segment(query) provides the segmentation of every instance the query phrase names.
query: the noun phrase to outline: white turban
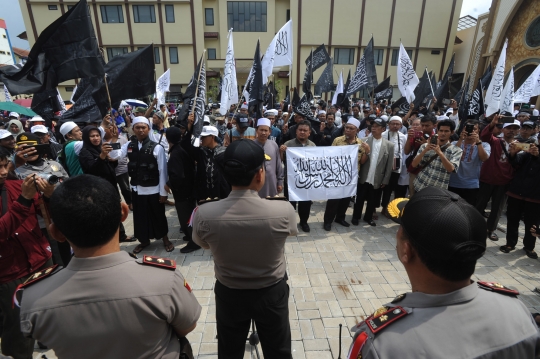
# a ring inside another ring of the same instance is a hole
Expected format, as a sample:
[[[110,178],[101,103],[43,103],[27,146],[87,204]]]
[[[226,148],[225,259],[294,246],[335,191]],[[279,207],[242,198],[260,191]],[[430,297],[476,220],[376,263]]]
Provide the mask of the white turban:
[[[269,119],[265,118],[259,118],[257,122],[257,126],[266,126],[271,127],[271,123]]]
[[[278,115],[278,111],[274,109],[270,109],[268,110],[263,114],[268,115],[276,116]]]
[[[356,118],[352,117],[349,117],[348,122],[347,120],[347,124],[349,124],[353,125],[358,129],[360,126],[360,120],[359,122]]]
[[[150,127],[151,127],[149,120],[146,117],[142,116],[138,116],[133,119],[132,124],[133,128],[136,124],[141,123],[143,123]]]
[[[74,121],[68,121],[61,125],[59,132],[60,130],[60,132],[64,137],[78,125],[73,122]]]
[[[400,121],[398,122],[402,123],[402,118],[398,116],[393,116],[391,117],[389,122],[394,121]]]

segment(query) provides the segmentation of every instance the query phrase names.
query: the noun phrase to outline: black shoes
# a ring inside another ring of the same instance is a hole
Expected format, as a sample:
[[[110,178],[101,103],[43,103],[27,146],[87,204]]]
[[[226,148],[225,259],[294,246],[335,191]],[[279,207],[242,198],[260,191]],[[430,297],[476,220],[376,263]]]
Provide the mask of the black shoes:
[[[324,223],[323,225],[323,229],[326,231],[330,231],[331,229],[331,223]]]
[[[360,225],[359,224],[359,220],[354,218],[351,220],[351,223],[356,226]]]
[[[335,224],[336,223],[340,224],[345,227],[349,227],[350,225],[349,223],[344,220],[335,220]]]
[[[369,220],[369,221],[364,219],[364,221],[370,225],[371,226],[376,226],[376,224],[373,220]]]
[[[499,239],[499,238],[495,232],[488,231],[488,238],[493,241],[498,241]]]
[[[191,241],[186,245],[186,246],[180,249],[180,252],[183,253],[189,253],[197,250],[202,248],[200,246]]]
[[[309,233],[310,232],[310,228],[308,224],[306,223],[300,223],[300,226],[303,232]]]

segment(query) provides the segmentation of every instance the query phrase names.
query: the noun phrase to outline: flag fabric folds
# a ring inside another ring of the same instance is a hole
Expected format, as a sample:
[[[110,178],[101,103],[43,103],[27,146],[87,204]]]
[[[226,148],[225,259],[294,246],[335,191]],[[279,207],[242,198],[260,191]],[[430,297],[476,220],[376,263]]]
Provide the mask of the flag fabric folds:
[[[184,103],[179,117],[182,120],[186,119],[190,113],[194,113],[194,123],[192,131],[192,135],[194,140],[194,146],[198,147],[200,135],[203,127],[204,114],[206,105],[206,70],[204,62],[204,52],[199,61],[184,95]]]
[[[427,70],[426,68],[419,84],[414,91],[415,98],[413,102],[414,103],[414,107],[415,109],[419,109],[421,105],[426,102],[425,101],[426,97],[431,94],[430,77],[429,79],[430,75]]]
[[[477,86],[472,93],[469,99],[468,106],[468,118],[474,118],[478,119],[480,115],[484,114],[484,104],[482,92],[483,92],[482,83],[479,79]]]
[[[377,78],[374,59],[373,48],[373,38],[371,38],[357,66],[356,70],[348,88],[347,93],[348,96],[359,91],[363,89],[374,89],[377,85]]]
[[[507,80],[501,96],[500,109],[501,113],[506,112],[513,114],[514,108],[514,72],[512,67]]]
[[[323,71],[315,86],[315,94],[320,95],[324,92],[331,92],[334,86],[333,77],[333,61],[331,58]]]
[[[533,94],[534,89],[535,85],[538,85],[540,90],[540,64],[536,68],[526,80],[515,93],[514,99],[515,103],[528,103],[531,97],[540,94],[540,91],[534,95]]]
[[[338,99],[339,95],[343,93],[344,89],[343,78],[343,73],[341,72],[339,77],[337,87],[336,85],[336,90],[332,99],[332,105],[337,105],[338,103]]]
[[[293,61],[293,39],[292,35],[293,33],[292,20],[289,20],[278,32],[274,37],[275,43],[273,67],[288,66],[292,65]]]
[[[399,57],[397,69],[398,87],[403,97],[410,103],[414,101],[415,97],[414,90],[419,83],[419,80],[416,74],[412,63],[409,57],[402,44],[400,43]]]
[[[303,92],[306,96],[308,100],[309,101],[314,98],[311,90],[311,86],[313,79],[313,74],[312,61],[310,61],[306,68],[306,73],[305,71],[302,87]],[[313,50],[310,54],[310,57],[313,57]]]
[[[165,104],[165,92],[168,92],[170,87],[170,69],[166,69],[168,70],[161,75],[156,83],[156,97],[158,100],[158,105]]]
[[[72,8],[46,28],[40,35],[30,52],[27,61],[21,69],[18,65],[7,66],[0,68],[0,79],[7,87],[12,95],[25,94],[32,94],[42,92],[46,89],[56,88],[59,83],[72,79],[99,76],[103,76],[104,72],[101,56],[90,17],[86,0],[81,0]]]
[[[502,49],[496,66],[494,70],[493,76],[485,94],[485,103],[487,107],[485,111],[485,115],[489,116],[498,111],[499,109],[502,98],[503,86],[505,70],[506,50],[508,41],[505,41]]]
[[[441,84],[436,88],[434,95],[440,104],[444,98],[450,99],[450,79],[452,75],[455,62],[455,52],[451,59],[446,72],[441,80]]]
[[[236,73],[236,66],[234,54],[233,37],[232,28],[229,32],[228,48],[225,59],[225,63],[223,80],[221,88],[220,109],[220,114],[225,115],[229,109],[232,104],[238,104],[238,97]]]
[[[262,68],[260,54],[260,44],[257,40],[257,44],[253,62],[246,84],[244,88],[244,96],[248,104],[248,109],[251,113],[254,109],[257,114],[257,118],[262,117],[262,111],[261,107],[264,100],[264,94],[263,81]]]
[[[7,102],[12,102],[11,96],[5,84],[2,86],[4,86],[4,90],[5,100]]]
[[[465,84],[460,91],[461,95],[460,96],[456,96],[455,100],[457,101],[458,105],[458,114],[463,123],[464,121],[462,121],[468,117],[469,93],[470,79],[470,78],[469,76]]]
[[[328,53],[324,44],[322,44],[314,50],[313,49],[312,53],[305,61],[305,63],[308,68],[311,66],[312,67],[312,71],[315,71],[330,61],[330,57]]]

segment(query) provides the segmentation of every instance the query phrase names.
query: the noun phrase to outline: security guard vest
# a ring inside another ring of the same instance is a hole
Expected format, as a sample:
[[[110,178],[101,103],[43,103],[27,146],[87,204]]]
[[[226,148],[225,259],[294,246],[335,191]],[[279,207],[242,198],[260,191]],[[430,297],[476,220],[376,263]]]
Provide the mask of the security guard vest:
[[[130,178],[130,183],[132,186],[153,187],[159,185],[159,172],[157,160],[153,153],[154,148],[158,144],[147,138],[142,143],[141,149],[139,151],[137,139],[133,139],[129,144],[127,149],[129,162],[128,165],[128,171]]]

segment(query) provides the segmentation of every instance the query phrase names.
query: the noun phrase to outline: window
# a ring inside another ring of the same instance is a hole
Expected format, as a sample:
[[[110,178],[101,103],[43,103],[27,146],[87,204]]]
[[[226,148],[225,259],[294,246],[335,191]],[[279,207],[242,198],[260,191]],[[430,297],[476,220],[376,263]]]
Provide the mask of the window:
[[[382,65],[383,61],[384,49],[374,49],[374,59],[375,65]]]
[[[128,53],[128,48],[126,47],[109,47],[111,48],[107,48],[107,53],[109,61],[114,57],[120,55],[122,55]]]
[[[169,51],[170,61],[171,64],[177,64],[179,63],[178,58],[178,51],[177,47],[169,47]]]
[[[235,32],[267,32],[267,3],[258,1],[247,1],[243,2],[237,1],[228,1],[227,4],[228,28],[233,28]]]
[[[155,64],[160,64],[160,49],[158,47],[154,47],[154,58]]]
[[[134,22],[137,23],[156,23],[154,5],[133,5]]]
[[[208,51],[208,60],[215,60],[216,58],[216,49],[214,48],[209,48]]]
[[[5,55],[7,53],[4,51],[0,51],[0,55],[1,54]]]
[[[11,55],[11,54],[8,50],[7,55]]]
[[[74,91],[74,87],[65,87],[65,91],[68,92],[73,92]]]
[[[124,22],[122,6],[120,5],[100,5],[102,21],[104,23],[122,23]]]
[[[5,35],[3,35],[3,38],[7,38],[7,36]]]
[[[57,5],[48,5],[48,9],[51,10],[57,10]]]
[[[209,26],[213,26],[214,24],[214,15],[213,8],[205,8],[205,25]]]
[[[337,64],[353,64],[354,60],[354,48],[335,48],[334,53],[334,57],[336,65]]]
[[[392,51],[391,66],[397,66],[398,61],[399,57],[399,49],[393,49]],[[413,51],[411,50],[406,50],[407,53],[410,59],[411,58],[412,60],[412,55]]]
[[[166,21],[168,23],[174,23],[175,21],[174,9],[174,5],[165,5]]]

